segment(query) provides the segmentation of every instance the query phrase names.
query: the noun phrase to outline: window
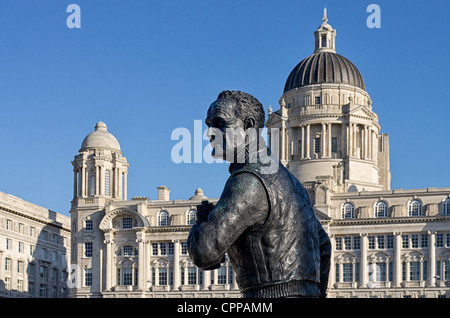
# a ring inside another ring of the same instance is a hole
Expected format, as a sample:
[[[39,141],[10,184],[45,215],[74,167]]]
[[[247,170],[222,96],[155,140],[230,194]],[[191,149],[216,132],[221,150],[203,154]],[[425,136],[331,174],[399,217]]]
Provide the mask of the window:
[[[422,234],[421,237],[421,247],[423,248],[427,248],[428,246],[428,236],[426,234]]]
[[[11,272],[12,259],[6,258],[5,261],[5,271],[9,272],[10,270]]]
[[[152,255],[158,255],[158,243],[152,243]]]
[[[13,230],[12,224],[12,220],[8,219],[7,220],[6,225],[6,229],[9,230]]]
[[[197,284],[197,268],[195,267],[189,267],[188,270],[188,283],[189,285],[193,285]]]
[[[368,236],[368,248],[371,249],[375,249],[375,236]]]
[[[388,208],[387,204],[383,201],[380,201],[376,203],[375,208],[375,217],[379,218],[384,217],[388,217]]]
[[[378,249],[385,249],[385,236],[381,235],[379,236],[377,236]]]
[[[321,104],[321,97],[320,96],[316,96],[315,99],[315,104],[317,105]]]
[[[387,235],[387,248],[389,249],[393,249],[394,247],[394,236],[392,235]]]
[[[418,200],[412,200],[409,204],[408,206],[409,216],[419,216],[423,213],[421,213],[422,205],[420,201]]]
[[[196,211],[194,210],[190,210],[189,212],[188,210],[187,217],[187,224],[190,225],[194,225],[196,222]]]
[[[110,170],[106,170],[105,173],[105,194],[106,196],[110,196],[110,178],[111,172]]]
[[[444,247],[443,233],[439,233],[437,234],[436,235],[436,247]]]
[[[382,262],[378,263],[374,263],[375,267],[375,273],[376,271],[375,279],[376,277],[376,282],[385,282],[387,277],[386,274],[386,267],[387,263],[385,262]]]
[[[85,257],[93,257],[93,242],[86,242],[84,243],[85,251]]]
[[[410,262],[410,280],[413,281],[419,281],[420,279],[420,262]]]
[[[320,146],[320,137],[316,137],[315,139],[314,137],[314,152],[317,154],[321,153],[320,152],[321,147]]]
[[[327,37],[326,35],[322,35],[321,38],[321,47],[323,48],[327,47]]]
[[[40,288],[39,295],[41,297],[47,297],[47,285],[45,284],[40,284]]]
[[[167,268],[163,267],[161,268],[159,268],[159,285],[167,285],[168,283],[168,277]]]
[[[342,250],[342,238],[340,237],[335,237],[335,246],[336,250]]]
[[[355,217],[354,212],[354,207],[352,203],[345,203],[342,207],[342,218],[345,219],[352,219]]]
[[[48,275],[48,270],[46,266],[42,266],[41,264],[40,269],[40,277],[46,279]]]
[[[22,261],[18,261],[17,264],[17,273],[22,274],[23,274],[24,264],[24,262]]]
[[[123,249],[123,255],[126,256],[132,256],[133,254],[133,246],[126,245],[128,246],[124,246]]]
[[[160,245],[160,255],[167,255],[166,243],[165,242],[161,242]]]
[[[94,170],[89,170],[88,175],[88,195],[90,196],[94,196],[95,194],[95,175]]]
[[[350,250],[351,248],[351,238],[350,236],[346,236],[345,238],[344,236],[344,249],[346,250]]]
[[[331,147],[332,153],[337,153],[338,151],[338,142],[337,137],[332,137],[331,142]]]
[[[226,280],[227,274],[227,267],[222,266],[217,270],[218,272],[217,283],[220,284],[226,284],[227,282],[227,278]]]
[[[92,270],[91,268],[87,268],[86,270],[85,268],[84,283],[87,288],[88,287],[92,286]]]
[[[125,229],[131,229],[133,226],[132,218],[128,217],[126,217],[122,219],[122,228]]]
[[[353,239],[353,249],[355,250],[359,250],[360,248],[360,237],[358,236],[354,236]]]
[[[169,215],[167,211],[160,211],[158,215],[158,226],[169,226]]]
[[[409,248],[409,236],[407,235],[402,235],[402,248]]]
[[[124,268],[123,271],[123,280],[122,285],[132,285],[132,268]]]
[[[344,263],[343,266],[343,282],[352,282],[353,280],[353,264],[351,263]]]
[[[181,253],[182,255],[186,255],[187,253],[187,242],[185,241],[183,242],[181,242]]]
[[[30,277],[34,278],[35,276],[35,264],[33,263],[29,263],[28,266],[28,270],[27,270],[29,277]]]
[[[411,247],[413,248],[417,248],[419,247],[419,243],[418,236],[417,234],[413,234],[412,236],[411,234]]]
[[[168,245],[168,255],[174,255],[174,244],[173,242],[169,242]]]
[[[85,230],[88,231],[92,231],[93,229],[93,221],[91,220],[86,220],[85,225]]]
[[[6,250],[11,250],[12,248],[12,240],[7,238],[6,239]]]
[[[443,204],[442,214],[445,215],[450,215],[450,197],[446,199]]]

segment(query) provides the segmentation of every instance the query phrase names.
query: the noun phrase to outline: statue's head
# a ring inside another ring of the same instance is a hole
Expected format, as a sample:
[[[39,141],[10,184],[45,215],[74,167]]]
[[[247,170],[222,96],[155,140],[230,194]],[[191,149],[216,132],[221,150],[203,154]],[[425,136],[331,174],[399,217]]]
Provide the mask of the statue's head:
[[[249,94],[239,91],[224,91],[219,94],[217,99],[210,105],[205,122],[209,128],[208,133],[213,149],[212,156],[232,162],[239,162],[240,155],[244,156],[253,150],[258,149],[255,147],[251,148],[251,145],[257,145],[261,138],[261,129],[264,129],[265,115],[264,110],[260,102],[254,97]]]

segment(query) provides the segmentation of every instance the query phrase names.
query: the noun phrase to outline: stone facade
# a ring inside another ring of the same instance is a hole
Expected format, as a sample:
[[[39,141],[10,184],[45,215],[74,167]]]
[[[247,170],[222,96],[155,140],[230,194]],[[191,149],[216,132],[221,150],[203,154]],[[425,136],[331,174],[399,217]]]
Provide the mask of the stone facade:
[[[66,282],[68,277],[68,264],[70,260],[70,218],[0,191],[0,297],[69,297],[69,289]]]
[[[450,297],[450,188],[433,188],[408,190],[390,189],[389,145],[388,135],[383,133],[361,75],[352,63],[336,53],[335,32],[329,24],[325,13],[322,24],[315,34],[316,46],[313,56],[307,58],[289,76],[284,93],[280,99],[280,109],[275,111],[270,108],[267,124],[270,142],[277,141],[280,159],[304,184],[314,204],[316,214],[330,237],[333,245],[328,297]],[[127,200],[127,175],[128,164],[115,137],[108,133],[105,123],[98,123],[94,132],[87,136],[74,160],[74,196],[71,209],[72,227],[71,249],[72,263],[77,270],[77,280],[72,295],[76,297],[240,297],[235,278],[228,261],[219,269],[212,271],[200,271],[192,262],[187,253],[185,243],[198,206],[205,199],[214,204],[218,199],[208,199],[200,188],[189,200],[171,200],[168,187],[158,186],[158,200],[138,197]]]

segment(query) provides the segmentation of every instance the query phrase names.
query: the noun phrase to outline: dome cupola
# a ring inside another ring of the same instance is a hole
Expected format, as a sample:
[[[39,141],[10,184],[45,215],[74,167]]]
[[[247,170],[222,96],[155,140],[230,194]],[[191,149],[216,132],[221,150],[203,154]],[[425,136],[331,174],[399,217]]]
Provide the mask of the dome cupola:
[[[323,22],[315,33],[315,48],[314,53],[297,64],[291,72],[285,84],[284,93],[294,89],[314,84],[333,83],[338,83],[347,84],[365,90],[365,83],[359,71],[353,63],[346,58],[336,53],[335,44],[336,31],[328,23],[326,8],[324,10]]]
[[[100,149],[105,148],[113,150],[121,151],[120,145],[116,138],[112,134],[107,131],[107,127],[104,122],[100,121],[95,125],[95,131],[91,132],[83,141],[81,146],[81,150],[92,149]]]

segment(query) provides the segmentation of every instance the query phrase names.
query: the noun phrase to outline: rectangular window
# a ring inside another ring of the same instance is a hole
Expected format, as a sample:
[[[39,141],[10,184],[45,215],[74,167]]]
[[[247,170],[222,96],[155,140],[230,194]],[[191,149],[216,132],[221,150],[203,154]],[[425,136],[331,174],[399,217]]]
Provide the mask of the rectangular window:
[[[315,103],[316,105],[320,105],[321,103],[321,97],[320,96],[316,96],[315,99]]]
[[[123,218],[122,221],[122,228],[125,229],[131,229],[132,227],[132,218]]]
[[[392,235],[387,235],[387,249],[393,249],[394,247],[394,236]]]
[[[85,228],[86,231],[92,231],[93,229],[93,221],[91,220],[86,220],[85,225],[86,225]]]
[[[409,248],[409,236],[407,235],[402,235],[402,248]]]
[[[353,280],[353,264],[351,263],[344,263],[343,266],[343,282],[352,282]]]
[[[40,277],[46,279],[48,275],[48,270],[46,266],[40,266]]]
[[[17,273],[22,274],[23,274],[24,264],[24,262],[22,261],[18,261],[17,264]]]
[[[217,283],[220,284],[226,284],[227,282],[226,275],[227,277],[227,267],[222,266],[217,270],[218,272],[218,279]]]
[[[5,261],[5,271],[9,272],[10,270],[11,272],[12,259],[6,258]]]
[[[419,281],[420,279],[420,267],[421,263],[419,262],[410,262],[410,280],[413,281]]]
[[[12,225],[12,221],[13,220],[7,219],[6,225],[6,229],[8,230],[12,230],[13,229]]]
[[[12,248],[12,240],[7,238],[6,239],[6,250],[11,250]]]
[[[335,266],[335,270],[336,282],[339,282],[340,281],[339,272],[339,263],[336,263]]]
[[[124,246],[123,249],[123,255],[126,256],[132,256],[133,254],[133,246],[126,245],[128,246]]]
[[[385,282],[386,280],[386,263],[384,262],[380,262],[382,263],[375,263],[376,271],[376,281],[379,282]]]
[[[189,267],[188,270],[188,283],[189,285],[193,285],[197,284],[197,268],[195,267]]]
[[[342,250],[342,238],[340,237],[335,237],[335,246],[336,250]]]
[[[321,144],[320,139],[321,141],[320,137],[316,137],[315,139],[314,137],[314,152],[317,154],[321,153],[320,152],[321,147],[320,146],[320,142]]]
[[[167,268],[159,268],[159,285],[167,285],[168,283],[168,277]]]
[[[368,248],[371,249],[375,249],[375,236],[369,236],[368,239]]]
[[[345,238],[344,236],[344,249],[346,250],[350,250],[351,248],[351,238],[350,236],[346,236]]]
[[[173,242],[169,242],[168,245],[168,255],[174,255],[174,244]]]
[[[427,248],[428,246],[428,235],[424,234],[422,234],[421,237],[421,247],[423,248]]]
[[[86,287],[88,287],[92,286],[92,270],[91,268],[87,268],[86,270],[85,268],[85,277],[84,282]]]
[[[436,247],[444,247],[443,235],[442,233],[438,233],[437,235],[436,233]]]
[[[360,248],[360,237],[358,236],[354,236],[353,239],[353,249],[355,250],[359,250]]]
[[[337,140],[338,141],[337,137],[332,137],[331,142],[332,153],[337,153],[338,151],[338,144]]]
[[[123,271],[123,284],[121,285],[132,285],[132,269],[130,268],[125,268],[121,271]]]
[[[447,233],[446,236],[446,247],[450,247],[450,233]]]
[[[46,260],[47,258],[47,251],[46,249],[41,247],[41,251],[40,249],[41,253],[40,253],[41,255],[41,259]]]
[[[160,245],[160,255],[167,255],[166,247],[166,243],[165,242],[161,242]]]
[[[41,297],[47,297],[47,285],[45,284],[40,284],[40,288],[39,295]]]
[[[385,237],[381,235],[382,236],[378,236],[377,238],[378,248],[381,249],[385,249]]]
[[[28,274],[30,278],[34,278],[35,276],[35,264],[31,263],[29,263],[28,266]]]
[[[93,242],[85,242],[84,245],[85,249],[84,253],[86,258],[87,257],[93,257]]]
[[[412,236],[411,234],[411,244],[412,248],[417,248],[419,247],[419,243],[418,236],[417,234],[413,234]]]
[[[187,253],[187,242],[185,241],[183,242],[181,242],[181,254],[186,255]]]

